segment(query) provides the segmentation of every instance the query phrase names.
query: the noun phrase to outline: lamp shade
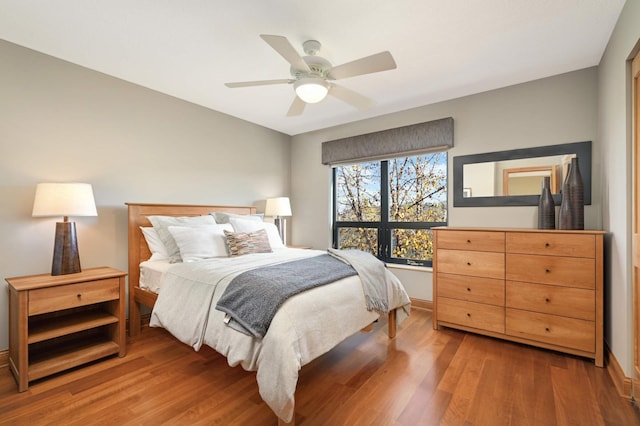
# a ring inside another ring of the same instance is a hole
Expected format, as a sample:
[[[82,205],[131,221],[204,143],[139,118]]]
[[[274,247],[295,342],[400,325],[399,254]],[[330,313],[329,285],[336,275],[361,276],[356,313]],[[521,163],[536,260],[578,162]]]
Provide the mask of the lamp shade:
[[[36,188],[36,191],[32,213],[32,217],[59,216],[97,216],[97,212],[91,184],[84,183],[39,183]]]
[[[276,216],[280,217],[292,215],[289,198],[287,197],[279,197],[275,198],[267,199],[265,209],[265,216]]]
[[[306,103],[316,103],[322,101],[327,96],[329,88],[329,83],[325,80],[321,78],[303,78],[294,82],[294,89],[298,97]]]

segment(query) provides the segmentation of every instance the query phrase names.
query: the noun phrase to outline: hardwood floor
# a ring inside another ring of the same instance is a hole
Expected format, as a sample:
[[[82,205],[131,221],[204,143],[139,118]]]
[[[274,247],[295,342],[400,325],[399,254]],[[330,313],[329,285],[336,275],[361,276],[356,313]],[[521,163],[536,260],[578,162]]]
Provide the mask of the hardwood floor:
[[[588,360],[448,329],[435,331],[431,327],[431,312],[414,309],[410,318],[403,324],[394,340],[387,339],[385,323],[377,324],[372,333],[355,335],[302,369],[296,396],[296,422],[300,425],[640,425],[640,416],[628,401],[618,396],[607,373]],[[129,343],[127,357],[112,358],[32,384],[27,392],[19,393],[7,368],[0,369],[0,424],[35,425],[275,425],[277,419],[259,397],[254,373],[229,367],[223,357],[207,347],[198,353],[178,342],[163,330],[145,328],[140,336]]]

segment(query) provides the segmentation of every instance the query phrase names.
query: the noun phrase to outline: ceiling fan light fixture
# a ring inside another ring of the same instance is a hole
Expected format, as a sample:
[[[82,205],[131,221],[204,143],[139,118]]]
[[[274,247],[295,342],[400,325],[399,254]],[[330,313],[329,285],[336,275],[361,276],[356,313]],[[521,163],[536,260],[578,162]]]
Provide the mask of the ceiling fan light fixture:
[[[321,78],[303,78],[298,80],[294,84],[294,88],[297,95],[300,99],[307,103],[316,103],[322,101],[328,93],[329,87],[329,83],[325,80]]]

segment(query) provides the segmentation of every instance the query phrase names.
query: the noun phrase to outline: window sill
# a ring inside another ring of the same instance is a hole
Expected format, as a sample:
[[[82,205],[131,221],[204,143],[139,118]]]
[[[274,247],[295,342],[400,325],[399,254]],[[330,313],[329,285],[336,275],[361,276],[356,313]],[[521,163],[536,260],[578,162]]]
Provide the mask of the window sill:
[[[390,269],[396,269],[409,270],[423,272],[432,272],[434,268],[430,267],[416,266],[391,263],[386,263],[387,267]]]

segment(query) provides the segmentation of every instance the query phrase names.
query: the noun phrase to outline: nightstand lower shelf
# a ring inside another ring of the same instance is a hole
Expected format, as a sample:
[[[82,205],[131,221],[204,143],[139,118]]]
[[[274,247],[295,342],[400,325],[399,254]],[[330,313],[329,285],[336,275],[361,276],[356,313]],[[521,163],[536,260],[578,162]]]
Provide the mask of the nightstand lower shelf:
[[[118,317],[106,312],[97,310],[84,312],[79,314],[56,317],[54,321],[49,320],[35,321],[29,325],[30,331],[27,342],[31,344],[43,341],[102,326],[118,322]]]
[[[28,377],[29,381],[35,380],[102,358],[119,353],[120,348],[118,344],[103,337],[101,342],[99,338],[94,337],[87,339],[79,339],[73,343],[68,343],[64,346],[48,352],[43,356],[39,354],[31,357],[32,360],[29,366]]]

